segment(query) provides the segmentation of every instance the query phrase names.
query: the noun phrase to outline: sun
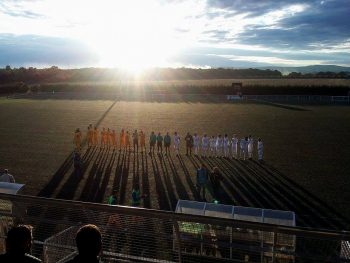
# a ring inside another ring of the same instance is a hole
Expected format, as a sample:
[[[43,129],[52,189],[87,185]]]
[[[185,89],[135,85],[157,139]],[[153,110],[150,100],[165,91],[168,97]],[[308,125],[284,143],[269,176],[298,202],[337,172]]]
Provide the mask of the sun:
[[[173,35],[174,29],[170,19],[165,17],[165,12],[157,1],[137,1],[138,5],[136,9],[133,1],[106,1],[103,9],[94,17],[93,22],[89,24],[85,35],[85,39],[97,55],[99,61],[98,66],[107,67],[116,67],[125,69],[137,73],[151,67],[164,67],[169,66],[169,59],[179,50],[180,44]]]

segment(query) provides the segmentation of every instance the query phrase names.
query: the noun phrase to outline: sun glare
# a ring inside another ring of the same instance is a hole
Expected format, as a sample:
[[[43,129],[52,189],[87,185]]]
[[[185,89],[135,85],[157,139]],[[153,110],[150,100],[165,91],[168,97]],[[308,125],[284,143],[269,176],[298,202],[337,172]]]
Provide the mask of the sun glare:
[[[175,28],[170,17],[165,17],[169,12],[162,7],[159,3],[151,1],[138,1],[138,9],[132,1],[106,1],[87,28],[82,37],[93,48],[99,59],[99,66],[106,67],[117,67],[126,69],[137,73],[147,68],[154,67],[165,67],[169,65],[168,59],[178,51],[181,45],[175,38],[173,34]]]

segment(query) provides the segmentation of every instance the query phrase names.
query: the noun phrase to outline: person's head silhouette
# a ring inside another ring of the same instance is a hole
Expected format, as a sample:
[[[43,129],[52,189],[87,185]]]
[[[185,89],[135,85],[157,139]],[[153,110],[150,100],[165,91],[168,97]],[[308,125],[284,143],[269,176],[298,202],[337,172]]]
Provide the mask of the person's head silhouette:
[[[9,230],[7,234],[6,243],[6,252],[10,254],[19,255],[24,255],[25,253],[29,253],[32,245],[32,227],[28,225],[18,225]]]
[[[80,257],[85,258],[95,258],[100,254],[102,247],[102,238],[101,233],[98,227],[94,225],[90,224],[81,227],[78,231],[76,235],[76,243],[79,254]]]

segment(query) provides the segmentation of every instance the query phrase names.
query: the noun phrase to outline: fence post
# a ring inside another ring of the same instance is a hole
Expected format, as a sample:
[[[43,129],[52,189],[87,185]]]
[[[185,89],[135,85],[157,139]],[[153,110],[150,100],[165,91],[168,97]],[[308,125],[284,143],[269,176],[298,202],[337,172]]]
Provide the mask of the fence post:
[[[275,247],[276,243],[277,235],[276,231],[274,230],[273,234],[273,238],[272,251],[272,263],[276,262],[275,261]]]
[[[178,223],[174,218],[172,221],[174,226],[175,234],[178,244],[178,254],[179,260],[177,261],[181,263],[182,261],[181,246],[182,248],[181,243],[181,239],[179,227]]]

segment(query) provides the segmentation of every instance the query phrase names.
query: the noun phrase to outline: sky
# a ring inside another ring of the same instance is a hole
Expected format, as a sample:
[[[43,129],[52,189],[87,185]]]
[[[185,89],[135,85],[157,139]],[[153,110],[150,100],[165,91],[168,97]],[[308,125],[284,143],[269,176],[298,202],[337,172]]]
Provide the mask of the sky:
[[[106,67],[131,69],[136,71],[151,67],[231,67],[240,68],[245,67],[331,65],[350,66],[350,0],[311,0],[307,1],[283,0],[156,0],[0,0],[0,68],[8,65],[15,67],[46,67],[54,65],[64,68],[97,67]]]

